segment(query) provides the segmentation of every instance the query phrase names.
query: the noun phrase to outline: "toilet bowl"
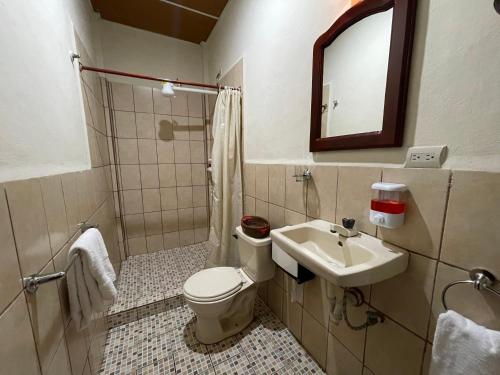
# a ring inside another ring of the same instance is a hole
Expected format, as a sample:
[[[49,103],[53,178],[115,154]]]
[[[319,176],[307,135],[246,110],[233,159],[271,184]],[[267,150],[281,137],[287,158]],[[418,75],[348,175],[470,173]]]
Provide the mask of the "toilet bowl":
[[[240,256],[241,268],[227,267],[218,267],[202,270],[191,276],[185,283],[183,289],[185,300],[197,317],[196,324],[196,336],[199,341],[205,344],[212,344],[218,342],[243,330],[253,319],[254,304],[257,292],[257,284],[269,280],[274,276],[275,266],[271,256],[271,242],[270,237],[262,239],[254,239],[244,234],[240,227],[236,229],[238,236],[238,249]]]

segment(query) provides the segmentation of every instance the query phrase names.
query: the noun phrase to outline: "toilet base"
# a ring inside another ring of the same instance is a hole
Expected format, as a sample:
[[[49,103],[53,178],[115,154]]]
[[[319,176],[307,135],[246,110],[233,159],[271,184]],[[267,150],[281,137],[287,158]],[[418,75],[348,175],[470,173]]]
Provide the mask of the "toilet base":
[[[240,332],[248,326],[253,321],[254,315],[254,307],[256,295],[256,287],[252,286],[236,296],[234,298],[228,309],[223,315],[218,317],[197,315],[195,335],[198,340],[204,344],[213,344],[221,341]]]

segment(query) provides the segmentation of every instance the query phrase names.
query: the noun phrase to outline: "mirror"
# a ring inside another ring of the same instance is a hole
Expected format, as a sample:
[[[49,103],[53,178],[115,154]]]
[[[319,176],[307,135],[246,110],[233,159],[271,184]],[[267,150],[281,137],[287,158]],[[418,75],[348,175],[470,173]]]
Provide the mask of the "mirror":
[[[315,42],[313,58],[313,79],[310,150],[315,151],[400,146],[402,142],[411,50],[415,16],[415,0],[373,0],[360,2],[345,13]]]

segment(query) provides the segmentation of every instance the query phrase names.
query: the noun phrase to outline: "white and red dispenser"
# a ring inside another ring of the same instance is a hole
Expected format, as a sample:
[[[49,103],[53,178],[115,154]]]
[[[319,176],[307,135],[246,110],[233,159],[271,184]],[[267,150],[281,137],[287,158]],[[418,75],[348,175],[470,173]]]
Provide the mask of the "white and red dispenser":
[[[407,186],[403,184],[393,183],[379,182],[372,185],[373,195],[372,195],[370,215],[370,222],[378,226],[393,229],[403,225],[406,206],[405,201],[405,193],[407,190]]]

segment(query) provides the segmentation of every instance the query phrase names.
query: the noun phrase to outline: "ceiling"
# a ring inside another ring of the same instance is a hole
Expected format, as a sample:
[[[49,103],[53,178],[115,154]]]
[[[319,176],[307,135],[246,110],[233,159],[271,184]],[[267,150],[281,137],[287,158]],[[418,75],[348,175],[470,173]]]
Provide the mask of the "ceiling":
[[[228,0],[90,0],[95,11],[100,13],[101,18],[114,22],[188,41],[195,43],[206,41],[224,8]]]

